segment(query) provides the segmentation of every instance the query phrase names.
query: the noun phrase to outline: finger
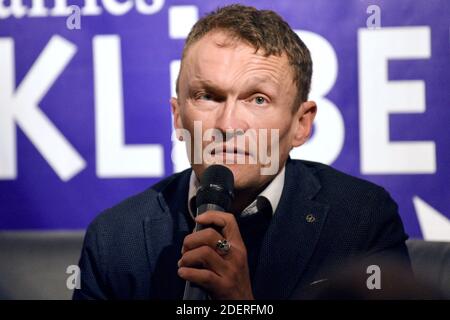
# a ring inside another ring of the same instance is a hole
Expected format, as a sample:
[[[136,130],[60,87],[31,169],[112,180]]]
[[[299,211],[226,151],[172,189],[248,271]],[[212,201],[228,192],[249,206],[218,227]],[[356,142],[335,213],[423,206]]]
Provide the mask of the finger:
[[[212,248],[215,248],[218,241],[223,239],[223,235],[216,230],[212,228],[207,228],[202,230],[201,230],[188,235],[184,238],[182,249],[181,253],[183,254],[187,251],[203,246],[208,246]]]
[[[215,250],[208,246],[204,246],[188,251],[184,254],[178,262],[178,266],[181,267],[202,268],[207,269],[215,273],[220,276],[224,276],[228,268],[226,262],[221,257]]]
[[[214,292],[214,288],[220,283],[221,279],[218,275],[207,269],[199,269],[187,267],[182,267],[178,269],[178,274],[183,280],[189,281],[198,285],[211,292]]]
[[[204,225],[213,224],[221,228],[223,228],[227,225],[228,219],[229,221],[232,216],[234,218],[233,214],[225,212],[210,210],[196,216],[195,221],[200,224]]]
[[[233,214],[217,211],[208,211],[204,213],[199,215],[195,219],[197,223],[204,225],[216,225],[221,227],[222,234],[226,239],[240,242],[243,242],[240,234],[238,225],[236,219]]]

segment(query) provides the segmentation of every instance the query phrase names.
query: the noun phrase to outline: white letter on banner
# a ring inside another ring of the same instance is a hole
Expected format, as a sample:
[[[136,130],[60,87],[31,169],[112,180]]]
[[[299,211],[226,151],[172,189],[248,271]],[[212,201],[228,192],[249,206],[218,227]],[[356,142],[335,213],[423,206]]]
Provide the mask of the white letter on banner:
[[[96,150],[97,176],[104,178],[143,177],[162,177],[164,173],[164,159],[163,148],[161,144],[137,145],[129,146],[125,145],[123,105],[121,58],[120,51],[120,38],[115,35],[94,36],[93,43],[94,81],[95,96]]]
[[[187,6],[184,5],[180,6],[173,6],[169,7],[169,37],[172,39],[185,39],[192,27],[198,19],[198,8],[195,6]],[[190,167],[189,157],[187,153],[191,153],[189,140],[179,141],[177,138],[177,134],[173,126],[173,115],[172,118],[172,151],[171,156],[174,172],[180,172]],[[170,64],[170,73],[171,95],[172,97],[176,97],[176,82],[180,69],[180,60],[173,60]]]
[[[136,8],[139,13],[150,15],[160,11],[164,5],[164,0],[153,0],[151,5],[148,5],[145,0],[136,0]]]
[[[404,27],[400,28],[384,28],[376,30],[359,29],[358,36],[359,59],[360,141],[361,170],[362,174],[397,174],[420,173],[435,173],[436,166],[435,143],[430,141],[414,141],[393,142],[389,140],[389,113],[421,113],[425,111],[425,86],[423,80],[416,80],[388,81],[388,59],[425,59],[430,58],[430,27]]]
[[[67,2],[67,0],[53,0],[55,1],[55,5],[51,11],[50,10],[50,15],[53,16],[66,16],[70,15],[72,11],[68,5]]]
[[[70,179],[85,167],[85,161],[54,125],[39,108],[39,103],[72,58],[76,51],[76,46],[59,36],[53,36],[47,45],[32,66],[14,93],[15,80],[14,65],[14,41],[9,38],[0,39],[0,89],[0,179],[13,179],[17,177],[16,138],[15,121],[22,130],[62,180],[66,181]]]
[[[85,4],[81,11],[82,13],[82,15],[91,16],[96,15],[100,15],[102,12],[102,8],[97,4],[97,0],[85,0]]]
[[[173,114],[172,117],[172,134],[171,138],[172,144],[172,151],[171,156],[173,167],[174,172],[180,172],[190,167],[189,157],[187,153],[191,152],[190,148],[187,147],[188,140],[179,141],[177,137],[177,133],[173,126]],[[176,97],[177,96],[175,88],[176,86],[176,80],[179,73],[180,67],[180,60],[171,61],[170,67],[171,87],[171,97]]]
[[[45,0],[32,0],[31,3],[32,6],[31,7],[28,12],[28,17],[47,17],[49,13],[49,11],[46,7],[45,4]]]
[[[107,11],[113,15],[123,15],[130,11],[134,4],[133,2],[128,0],[128,1],[121,2],[114,0],[102,0],[103,5]]]
[[[5,5],[6,0],[0,0],[0,19],[5,19],[11,16],[12,15],[16,18],[21,18],[26,15],[27,10],[26,6],[23,4],[22,0],[10,0],[10,2],[9,6]]]
[[[338,71],[338,64],[336,55],[332,46],[326,39],[319,35],[308,31],[295,31],[304,42],[310,50],[314,66],[310,98],[317,102],[318,110],[314,124],[314,132],[311,138],[302,146],[293,149],[290,154],[292,158],[309,160],[322,162],[330,165],[339,155],[343,146],[345,136],[344,121],[340,112],[336,105],[325,97],[325,96],[332,88],[336,80]]]

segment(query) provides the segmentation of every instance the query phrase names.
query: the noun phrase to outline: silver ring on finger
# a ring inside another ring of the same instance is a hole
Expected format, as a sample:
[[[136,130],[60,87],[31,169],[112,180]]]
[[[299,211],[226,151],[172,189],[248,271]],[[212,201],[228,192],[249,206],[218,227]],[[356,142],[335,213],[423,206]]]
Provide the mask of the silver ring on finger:
[[[216,246],[217,250],[224,255],[228,254],[231,248],[231,244],[226,239],[222,239],[217,241]]]

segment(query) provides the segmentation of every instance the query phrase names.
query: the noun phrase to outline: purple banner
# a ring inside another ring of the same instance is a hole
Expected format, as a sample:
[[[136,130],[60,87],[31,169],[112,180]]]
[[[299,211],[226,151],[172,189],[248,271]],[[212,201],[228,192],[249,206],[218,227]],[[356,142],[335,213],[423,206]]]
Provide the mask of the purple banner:
[[[173,92],[184,40],[192,25],[200,16],[233,1],[95,0],[11,0],[0,2],[0,230],[35,229],[84,229],[99,212],[140,191],[187,166],[183,146],[172,140],[172,123],[169,100]],[[313,53],[314,71],[311,98],[318,103],[318,115],[311,141],[292,152],[291,157],[324,162],[350,174],[372,181],[386,188],[398,203],[409,236],[435,240],[450,240],[450,89],[450,2],[445,0],[358,1],[285,1],[244,1],[247,5],[274,10],[282,16],[301,37]]]

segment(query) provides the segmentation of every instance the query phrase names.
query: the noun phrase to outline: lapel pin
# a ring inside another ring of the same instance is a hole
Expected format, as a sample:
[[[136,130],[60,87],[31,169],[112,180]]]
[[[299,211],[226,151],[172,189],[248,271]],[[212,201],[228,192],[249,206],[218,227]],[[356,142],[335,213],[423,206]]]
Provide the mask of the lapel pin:
[[[306,217],[306,221],[309,223],[311,223],[315,222],[316,219],[314,215],[312,214],[308,214]]]

